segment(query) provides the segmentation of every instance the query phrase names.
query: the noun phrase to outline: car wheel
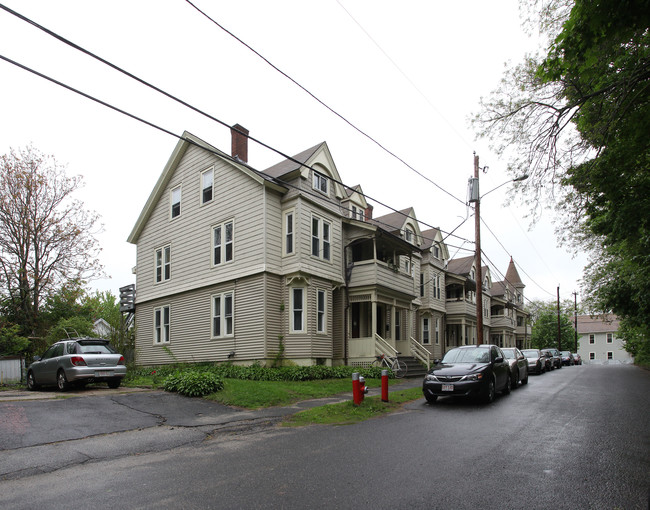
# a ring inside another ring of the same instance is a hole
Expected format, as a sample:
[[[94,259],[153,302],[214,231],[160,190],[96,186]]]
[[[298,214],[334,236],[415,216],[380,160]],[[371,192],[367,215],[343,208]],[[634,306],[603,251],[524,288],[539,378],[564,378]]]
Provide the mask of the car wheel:
[[[428,403],[430,404],[434,404],[437,400],[438,397],[435,395],[431,395],[425,394],[425,397]]]
[[[114,389],[118,388],[119,387],[121,383],[121,379],[119,378],[115,378],[110,380],[107,382],[109,388]]]
[[[509,376],[507,379],[506,377],[506,384],[502,391],[503,396],[504,395],[509,395],[512,389],[512,380]]]
[[[484,403],[488,404],[493,402],[495,398],[496,394],[496,386],[493,376],[488,382],[488,386],[484,395]]]
[[[33,391],[39,388],[35,381],[34,376],[32,371],[29,371],[27,375],[27,388],[29,391]]]
[[[67,380],[65,373],[63,370],[59,370],[57,374],[57,386],[60,392],[61,391],[66,391],[69,389],[70,385]]]

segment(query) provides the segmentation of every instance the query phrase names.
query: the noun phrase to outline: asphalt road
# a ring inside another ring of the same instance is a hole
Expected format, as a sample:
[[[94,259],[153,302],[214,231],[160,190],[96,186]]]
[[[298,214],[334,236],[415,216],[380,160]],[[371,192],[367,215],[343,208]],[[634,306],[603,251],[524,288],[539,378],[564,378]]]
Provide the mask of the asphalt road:
[[[539,376],[530,376],[530,382],[490,405],[441,398],[433,407],[421,399],[405,406],[403,411],[352,426],[284,428],[275,425],[282,415],[298,410],[282,408],[259,413],[233,410],[207,402],[160,393],[127,393],[49,401],[0,402],[0,508],[178,508],[403,508],[648,509],[650,480],[650,372],[624,365],[568,367]],[[86,405],[98,406],[95,421],[90,410],[79,413],[85,424],[67,422],[65,416]]]

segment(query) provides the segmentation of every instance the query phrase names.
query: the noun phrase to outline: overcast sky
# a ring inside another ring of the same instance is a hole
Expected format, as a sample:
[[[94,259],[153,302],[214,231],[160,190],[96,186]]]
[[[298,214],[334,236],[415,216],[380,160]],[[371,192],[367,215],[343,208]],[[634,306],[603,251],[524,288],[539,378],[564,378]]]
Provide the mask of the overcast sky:
[[[491,153],[485,141],[476,141],[466,119],[478,109],[478,101],[497,86],[506,61],[516,62],[538,45],[523,33],[517,1],[363,0],[286,1],[282,0],[194,1],[195,5],[342,116],[428,179],[422,177],[319,103],[242,44],[183,0],[91,1],[7,0],[4,5],[231,126],[238,123],[250,130],[250,135],[289,156],[326,140],[342,180],[349,185],[361,184],[378,216],[391,212],[377,201],[399,210],[412,206],[424,229],[435,226],[449,233],[467,217],[467,180],[473,173],[473,152],[489,170],[481,176],[481,194],[507,181],[506,163]],[[69,175],[83,175],[85,185],[76,197],[101,215],[104,231],[98,238],[103,249],[101,260],[110,278],[92,282],[92,288],[117,292],[120,287],[134,282],[135,247],[125,242],[178,139],[103,106],[0,60],[0,154],[30,144],[66,165]],[[179,135],[187,130],[229,153],[230,129],[167,99],[0,9],[0,54]],[[549,213],[530,231],[525,209],[505,203],[506,185],[482,200],[482,245],[495,282],[502,279],[512,255],[517,264],[529,299],[554,299],[558,284],[563,300],[578,290],[586,257],[573,258],[565,248],[557,246]],[[471,216],[448,240],[452,256],[468,256],[474,248],[474,222]],[[283,159],[279,154],[250,142],[249,163],[260,171]]]

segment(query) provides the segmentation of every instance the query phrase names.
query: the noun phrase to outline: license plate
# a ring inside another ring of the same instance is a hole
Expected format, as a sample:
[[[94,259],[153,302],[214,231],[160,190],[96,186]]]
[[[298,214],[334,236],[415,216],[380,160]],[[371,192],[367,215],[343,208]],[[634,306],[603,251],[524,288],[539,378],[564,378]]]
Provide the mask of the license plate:
[[[109,377],[113,375],[113,372],[108,370],[103,370],[105,371],[95,371],[95,377]]]
[[[449,391],[453,392],[454,390],[454,385],[452,384],[443,384],[442,387],[442,391]]]

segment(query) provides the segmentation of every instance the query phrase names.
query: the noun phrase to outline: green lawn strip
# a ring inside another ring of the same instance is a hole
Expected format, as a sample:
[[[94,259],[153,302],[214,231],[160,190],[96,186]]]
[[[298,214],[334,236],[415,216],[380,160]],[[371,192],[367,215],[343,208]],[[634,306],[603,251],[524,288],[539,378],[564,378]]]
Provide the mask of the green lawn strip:
[[[315,424],[344,425],[357,423],[398,409],[405,403],[422,398],[422,391],[420,387],[408,389],[389,393],[389,402],[382,402],[380,396],[367,398],[358,406],[354,406],[352,401],[322,406],[302,411],[291,416],[283,421],[282,426],[302,426]]]
[[[352,391],[352,381],[345,379],[331,379],[311,381],[254,381],[234,379],[225,379],[224,389],[204,397],[210,400],[216,401],[225,405],[253,409],[278,406],[289,405],[299,401],[317,398],[322,398]],[[368,379],[368,386],[375,387],[380,385],[380,380]]]

